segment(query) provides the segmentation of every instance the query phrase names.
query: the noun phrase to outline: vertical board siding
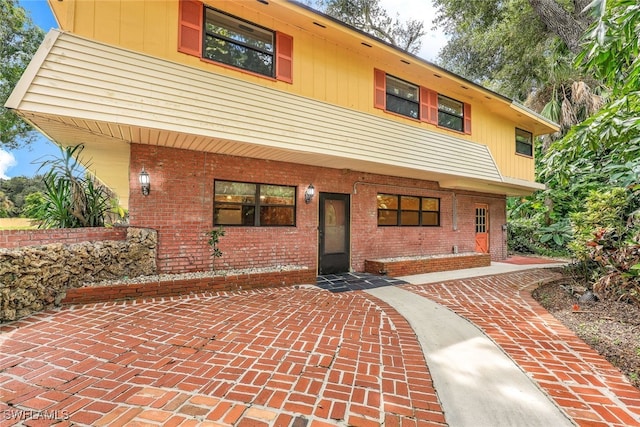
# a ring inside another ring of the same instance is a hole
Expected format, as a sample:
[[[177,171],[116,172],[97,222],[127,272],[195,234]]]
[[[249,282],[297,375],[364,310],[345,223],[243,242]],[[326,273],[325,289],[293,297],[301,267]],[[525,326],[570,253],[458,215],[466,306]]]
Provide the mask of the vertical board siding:
[[[294,22],[280,21],[250,6],[245,2],[220,2],[212,5],[220,9],[276,31],[281,31],[293,37],[295,62],[293,69],[293,84],[285,84],[203,62],[199,58],[186,56],[178,52],[179,1],[175,0],[170,1],[142,0],[134,2],[122,0],[114,0],[109,2],[77,1],[75,4],[73,33],[107,43],[142,52],[174,62],[182,63],[209,71],[308,97],[343,107],[373,114],[397,121],[408,123],[400,117],[394,117],[374,108],[372,81],[372,69],[390,67],[384,71],[404,76],[401,68],[397,65],[378,63],[367,51],[363,53],[329,42],[316,33],[305,30]],[[498,140],[483,132],[478,132],[482,111],[489,113],[479,99],[460,99],[471,103],[473,111],[473,133],[462,137],[488,146],[503,173],[517,178],[533,181],[533,160],[516,156],[511,147],[513,137],[504,135]],[[505,121],[494,114],[483,114],[491,117],[489,124],[494,125]],[[412,123],[413,126],[432,127],[426,122],[422,124]],[[448,131],[434,128],[435,133]],[[437,86],[427,88],[437,90]],[[425,85],[419,80],[416,84]],[[429,122],[434,123],[431,116]]]
[[[62,33],[23,101],[23,108],[28,110],[162,130],[173,131],[284,149],[336,156],[458,176],[501,182],[501,177],[486,146],[447,135],[284,92],[260,85],[204,71],[95,43]]]

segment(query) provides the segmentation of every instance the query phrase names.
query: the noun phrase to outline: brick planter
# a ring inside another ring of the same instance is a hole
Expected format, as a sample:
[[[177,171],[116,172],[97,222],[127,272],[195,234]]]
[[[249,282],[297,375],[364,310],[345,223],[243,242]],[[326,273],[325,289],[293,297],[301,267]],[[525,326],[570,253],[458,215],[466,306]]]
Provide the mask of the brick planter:
[[[230,275],[190,279],[164,280],[144,283],[130,284],[117,284],[101,286],[91,286],[69,289],[60,303],[67,305],[72,304],[86,304],[90,303],[172,296],[215,291],[232,291],[287,286],[298,284],[311,284],[316,282],[316,271],[308,269],[300,269],[300,270]]]
[[[393,276],[395,277],[427,273],[491,266],[491,258],[490,254],[475,253],[464,253],[462,254],[455,254],[439,255],[420,257],[410,257],[390,259],[365,260],[365,272],[373,274]]]

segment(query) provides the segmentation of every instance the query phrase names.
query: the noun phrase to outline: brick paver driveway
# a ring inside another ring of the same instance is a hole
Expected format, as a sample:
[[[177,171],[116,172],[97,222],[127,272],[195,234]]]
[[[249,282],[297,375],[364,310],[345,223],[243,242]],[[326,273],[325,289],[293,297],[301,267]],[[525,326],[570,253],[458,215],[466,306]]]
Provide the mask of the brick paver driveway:
[[[191,425],[300,426],[350,425],[369,426],[412,426],[445,425],[445,420],[422,351],[408,323],[387,305],[362,291],[333,293],[311,286],[204,295],[123,303],[110,303],[64,308],[0,326],[0,425]],[[477,324],[492,338],[580,425],[640,425],[640,392],[624,381],[621,374],[552,318],[533,301],[525,289],[553,276],[552,272],[539,270],[404,288],[439,301]]]
[[[196,421],[206,425],[275,426],[336,425],[340,420],[352,425],[396,425],[401,418],[419,419],[438,424],[444,420],[421,350],[407,322],[390,309],[370,300],[361,291],[335,294],[310,286],[159,300],[139,303],[110,303],[70,308],[45,313],[2,327],[0,362],[1,411],[5,426],[27,416],[60,418],[61,425],[72,423],[94,425],[193,425]]]

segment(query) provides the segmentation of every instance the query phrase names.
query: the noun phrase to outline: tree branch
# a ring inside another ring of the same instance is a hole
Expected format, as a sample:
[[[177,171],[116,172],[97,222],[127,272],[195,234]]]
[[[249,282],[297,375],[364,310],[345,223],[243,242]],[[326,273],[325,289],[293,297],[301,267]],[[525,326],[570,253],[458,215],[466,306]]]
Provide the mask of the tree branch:
[[[574,15],[570,13],[555,0],[528,0],[531,6],[544,24],[566,44],[570,51],[576,54],[580,52],[580,41],[588,26],[588,14],[580,14],[581,11],[576,10]],[[580,1],[575,1],[575,5],[581,4]]]

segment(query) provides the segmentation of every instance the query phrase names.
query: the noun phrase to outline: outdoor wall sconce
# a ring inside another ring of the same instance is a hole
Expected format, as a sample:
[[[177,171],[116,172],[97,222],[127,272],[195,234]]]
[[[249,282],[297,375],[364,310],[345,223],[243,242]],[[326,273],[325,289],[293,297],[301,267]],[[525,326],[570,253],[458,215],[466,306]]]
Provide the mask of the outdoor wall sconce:
[[[143,166],[142,170],[139,175],[139,180],[141,187],[142,194],[145,196],[148,196],[150,192],[150,178],[149,174],[145,171],[144,166]]]
[[[311,202],[315,194],[315,189],[313,185],[311,184],[310,184],[305,191],[304,195],[305,199],[305,203],[308,204]]]

